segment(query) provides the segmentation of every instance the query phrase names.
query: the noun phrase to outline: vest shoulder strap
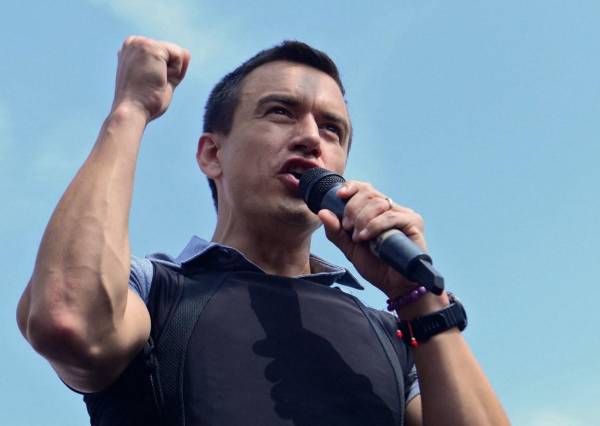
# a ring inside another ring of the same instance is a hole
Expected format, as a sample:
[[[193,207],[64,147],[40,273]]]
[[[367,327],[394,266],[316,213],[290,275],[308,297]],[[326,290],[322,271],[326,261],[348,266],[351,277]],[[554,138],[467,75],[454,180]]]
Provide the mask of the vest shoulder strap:
[[[185,417],[183,387],[183,375],[188,343],[195,327],[204,309],[223,282],[227,274],[205,272],[199,280],[185,280],[185,272],[177,271],[158,263],[154,263],[155,271],[149,299],[149,309],[153,318],[151,339],[149,345],[155,345],[148,352],[147,360],[154,366],[153,383],[156,399],[159,405],[160,417],[168,420],[168,425],[185,425]],[[154,310],[158,304],[162,305],[160,310]]]

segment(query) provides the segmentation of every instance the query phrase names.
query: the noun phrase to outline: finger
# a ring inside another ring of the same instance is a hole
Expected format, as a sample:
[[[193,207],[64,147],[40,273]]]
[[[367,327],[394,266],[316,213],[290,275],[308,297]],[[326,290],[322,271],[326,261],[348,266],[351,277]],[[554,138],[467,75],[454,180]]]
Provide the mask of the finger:
[[[359,188],[350,186],[350,182],[346,181],[340,189],[337,190],[336,194],[339,198],[343,200],[347,200],[357,193]],[[342,226],[347,230],[352,230],[352,224],[349,219],[344,216],[342,219]]]
[[[363,230],[367,225],[371,221],[378,216],[384,214],[391,209],[387,200],[381,197],[377,197],[366,201],[362,205],[357,208],[361,209],[354,213],[350,213],[355,216],[353,220],[354,224],[353,236],[355,236]]]
[[[189,63],[190,55],[188,51],[173,43],[167,42],[161,42],[166,54],[165,58],[167,65],[167,78],[170,84],[174,87],[178,85],[184,78]]]
[[[355,183],[354,181],[346,181],[336,193],[336,195],[342,199],[347,199],[351,197],[357,192],[358,192],[358,187]]]
[[[189,64],[191,60],[191,54],[189,50],[188,49],[184,49],[184,61],[182,67],[180,78],[180,82],[184,78],[187,72]]]
[[[335,214],[329,210],[325,209],[321,209],[317,214],[323,224],[325,228],[326,232],[334,233],[334,234],[340,231],[341,225],[339,220]]]
[[[171,76],[168,75],[169,82],[175,87],[185,78],[191,57],[190,52],[186,49],[182,49],[181,63],[178,67],[178,74]]]
[[[377,197],[363,202],[364,206],[359,206],[359,209],[356,213],[348,212],[356,217],[353,219],[354,225],[354,233],[355,235],[359,233],[365,228],[368,223],[376,217],[389,211],[393,211],[407,215],[406,217],[412,218],[419,229],[423,229],[423,221],[421,216],[413,210],[394,203],[389,198]]]
[[[424,226],[422,218],[417,213],[405,211],[400,212],[391,210],[372,219],[356,236],[355,240],[356,242],[372,240],[384,232],[390,229],[398,229],[402,232],[425,251],[427,250],[424,234]]]
[[[348,200],[344,212],[343,226],[348,231],[355,227],[356,223],[356,219],[362,210],[374,200],[383,200],[385,197],[370,184],[356,181],[349,181],[345,189],[339,196],[342,198],[347,197]]]
[[[348,257],[350,256],[354,245],[349,235],[343,228],[339,220],[335,214],[329,210],[323,209],[318,212],[318,216],[324,225],[326,237],[332,242]]]

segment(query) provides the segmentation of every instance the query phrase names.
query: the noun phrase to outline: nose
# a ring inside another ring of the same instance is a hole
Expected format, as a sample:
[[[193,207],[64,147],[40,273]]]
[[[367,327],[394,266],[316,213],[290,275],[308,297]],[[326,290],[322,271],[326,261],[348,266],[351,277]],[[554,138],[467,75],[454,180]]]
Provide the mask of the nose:
[[[295,151],[300,151],[305,155],[317,157],[321,156],[321,139],[318,125],[314,118],[314,117],[308,115],[297,121],[295,128],[295,133],[290,141],[291,149]]]

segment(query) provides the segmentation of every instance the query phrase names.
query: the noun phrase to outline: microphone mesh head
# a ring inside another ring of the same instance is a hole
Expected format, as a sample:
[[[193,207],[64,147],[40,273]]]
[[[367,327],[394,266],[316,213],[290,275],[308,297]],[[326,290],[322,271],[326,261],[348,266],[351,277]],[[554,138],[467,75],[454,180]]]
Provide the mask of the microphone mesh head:
[[[340,175],[322,168],[312,168],[303,173],[300,179],[300,191],[310,210],[316,214],[321,208],[321,203],[326,193],[332,188],[338,184],[345,182],[345,179]]]

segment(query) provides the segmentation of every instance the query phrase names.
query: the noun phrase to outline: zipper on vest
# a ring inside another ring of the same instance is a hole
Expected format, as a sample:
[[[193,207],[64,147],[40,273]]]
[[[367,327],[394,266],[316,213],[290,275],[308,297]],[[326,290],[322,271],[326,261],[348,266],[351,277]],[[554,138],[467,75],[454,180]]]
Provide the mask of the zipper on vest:
[[[158,393],[159,391],[155,383],[154,375],[150,372],[149,377],[150,384],[155,406],[156,406],[159,416],[160,416],[161,409],[161,405],[159,399]]]
[[[144,349],[144,354],[145,362],[148,378],[155,407],[159,418],[162,418],[162,414],[164,401],[162,395],[158,370],[158,364],[154,352],[154,345],[151,337],[149,340]]]

